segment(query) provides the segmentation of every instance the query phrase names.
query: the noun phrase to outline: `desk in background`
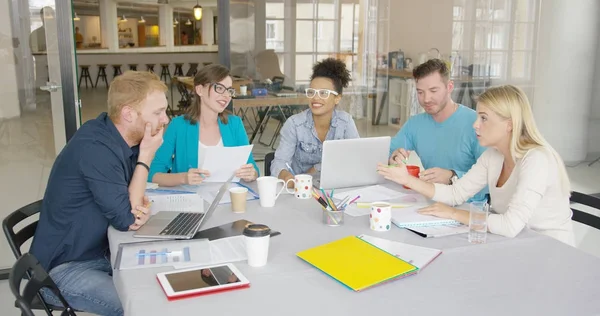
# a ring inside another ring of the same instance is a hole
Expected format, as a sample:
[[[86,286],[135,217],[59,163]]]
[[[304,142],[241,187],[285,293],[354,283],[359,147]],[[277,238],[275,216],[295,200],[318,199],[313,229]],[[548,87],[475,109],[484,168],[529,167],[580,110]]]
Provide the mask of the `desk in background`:
[[[114,281],[125,311],[125,316],[166,315],[174,311],[181,315],[242,315],[325,315],[329,316],[350,315],[362,316],[375,314],[436,315],[581,315],[599,315],[600,309],[596,294],[600,292],[600,259],[545,236],[526,229],[515,238],[510,239],[488,233],[488,244],[474,245],[468,243],[466,234],[446,237],[425,239],[396,227],[385,233],[371,231],[368,226],[368,217],[345,217],[345,224],[340,227],[329,227],[322,224],[322,212],[314,200],[299,200],[283,192],[273,208],[261,208],[258,201],[249,201],[245,214],[232,214],[229,204],[220,206],[206,224],[205,229],[240,219],[266,224],[283,234],[271,239],[268,264],[260,268],[251,268],[244,262],[234,262],[235,266],[251,281],[251,287],[247,289],[169,302],[156,280],[156,273],[173,269],[166,268],[114,271]],[[365,234],[421,246],[442,249],[444,253],[417,275],[391,282],[359,293],[353,292],[297,257],[297,252],[347,236]],[[115,256],[120,242],[133,241],[132,232],[120,232],[109,228],[110,252]],[[399,186],[388,184],[392,188],[400,190]]]

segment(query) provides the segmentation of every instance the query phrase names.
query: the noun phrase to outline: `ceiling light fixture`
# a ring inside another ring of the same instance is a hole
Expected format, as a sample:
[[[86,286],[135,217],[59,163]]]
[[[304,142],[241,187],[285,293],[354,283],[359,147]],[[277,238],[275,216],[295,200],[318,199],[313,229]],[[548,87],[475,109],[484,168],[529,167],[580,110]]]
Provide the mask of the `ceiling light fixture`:
[[[76,21],[80,21],[80,19],[77,14],[78,13],[74,12],[74,16],[73,20]]]
[[[199,5],[197,0],[197,5],[193,7],[193,10],[194,18],[199,21],[200,20],[202,19],[202,15],[203,11],[202,6]]]

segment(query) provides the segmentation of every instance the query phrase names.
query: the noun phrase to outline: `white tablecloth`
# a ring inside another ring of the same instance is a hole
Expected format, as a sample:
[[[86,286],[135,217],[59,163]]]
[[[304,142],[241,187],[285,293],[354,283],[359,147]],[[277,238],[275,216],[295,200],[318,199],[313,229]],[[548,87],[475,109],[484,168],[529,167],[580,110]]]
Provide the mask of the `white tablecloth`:
[[[297,200],[292,195],[282,194],[273,208],[261,208],[258,201],[249,201],[246,214],[232,214],[229,205],[222,205],[202,228],[207,228],[242,219],[269,225],[283,234],[271,239],[268,265],[260,268],[251,268],[244,262],[234,263],[251,282],[251,287],[247,289],[168,302],[155,277],[156,273],[172,269],[166,268],[114,271],[114,281],[127,315],[207,315],[361,315],[579,315],[600,315],[598,296],[600,292],[600,259],[545,236],[526,230],[513,239],[488,234],[488,243],[481,245],[468,244],[466,234],[439,238],[425,239],[413,233],[395,227],[389,232],[374,232],[368,228],[368,217],[345,217],[345,224],[340,227],[329,227],[322,224],[321,210],[315,200]],[[358,293],[351,291],[295,256],[297,252],[350,235],[366,234],[422,246],[443,249],[443,254],[417,275],[395,281]],[[133,241],[132,233],[109,229],[110,246],[114,258],[120,242]]]

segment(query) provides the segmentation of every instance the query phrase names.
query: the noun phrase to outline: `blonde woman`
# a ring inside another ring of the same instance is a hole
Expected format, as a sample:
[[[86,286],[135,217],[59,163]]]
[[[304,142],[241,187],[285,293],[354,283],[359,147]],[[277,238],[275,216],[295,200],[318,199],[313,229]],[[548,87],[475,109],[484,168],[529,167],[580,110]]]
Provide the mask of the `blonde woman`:
[[[398,167],[378,166],[378,172],[387,179],[409,187],[435,201],[440,202],[419,211],[422,213],[455,220],[468,225],[469,217],[468,211],[456,209],[443,204],[456,205],[462,204],[488,184],[495,214],[489,214],[488,230],[492,233],[514,238],[525,227],[554,238],[570,245],[574,245],[571,219],[572,213],[569,205],[570,185],[563,161],[553,148],[544,140],[536,126],[528,100],[522,89],[509,85],[490,88],[479,97],[477,105],[478,116],[473,126],[481,146],[489,148],[466,175],[452,185],[434,184],[409,176],[405,165],[398,159]]]

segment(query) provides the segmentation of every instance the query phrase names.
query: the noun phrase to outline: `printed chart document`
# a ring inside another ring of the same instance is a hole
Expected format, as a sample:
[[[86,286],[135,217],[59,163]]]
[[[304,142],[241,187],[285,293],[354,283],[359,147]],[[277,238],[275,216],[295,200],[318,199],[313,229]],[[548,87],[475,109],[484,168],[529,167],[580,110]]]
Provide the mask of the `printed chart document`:
[[[151,202],[150,210],[152,215],[154,215],[160,211],[192,212],[201,213],[204,209],[204,202],[202,197],[194,192],[190,192],[173,190],[152,189],[146,190],[145,194]]]
[[[116,260],[116,269],[121,270],[150,268],[169,266],[179,268],[242,261],[247,259],[245,244],[243,236],[234,236],[210,241],[206,239],[178,240],[161,240],[144,242],[122,243],[119,248]]]
[[[199,161],[199,168],[210,171],[210,176],[205,179],[204,182],[226,182],[242,165],[246,164],[251,153],[253,145],[245,145],[247,146],[227,147],[214,146],[205,148],[199,148],[199,151],[204,150],[204,162]],[[234,177],[232,182],[239,182],[239,178]],[[201,157],[200,152],[198,157]]]

